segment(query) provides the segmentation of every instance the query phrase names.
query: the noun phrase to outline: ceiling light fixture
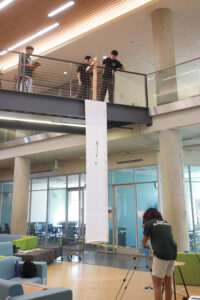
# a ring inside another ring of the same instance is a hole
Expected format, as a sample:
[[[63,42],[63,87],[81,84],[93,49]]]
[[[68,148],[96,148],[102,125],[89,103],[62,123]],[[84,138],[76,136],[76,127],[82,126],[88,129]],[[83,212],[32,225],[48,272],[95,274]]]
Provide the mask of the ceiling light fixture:
[[[0,11],[2,9],[13,1],[14,0],[4,0],[4,1],[0,3]]]
[[[56,22],[55,24],[54,22],[54,24],[47,27],[39,31],[35,34],[23,40],[12,46],[8,48],[8,51],[11,51],[21,46],[38,37],[46,33],[60,25],[60,24]],[[1,55],[3,55],[8,52],[6,51],[2,51],[0,54]]]
[[[59,13],[66,9],[75,4],[75,2],[74,1],[70,1],[66,3],[60,7],[56,9],[48,14],[48,17],[50,17],[54,16]]]
[[[28,119],[23,119],[11,117],[6,117],[0,116],[0,120],[16,121],[23,122],[34,123],[43,124],[59,126],[76,127],[80,127],[84,128],[87,126],[85,125],[69,123],[66,123],[56,122],[40,120]]]

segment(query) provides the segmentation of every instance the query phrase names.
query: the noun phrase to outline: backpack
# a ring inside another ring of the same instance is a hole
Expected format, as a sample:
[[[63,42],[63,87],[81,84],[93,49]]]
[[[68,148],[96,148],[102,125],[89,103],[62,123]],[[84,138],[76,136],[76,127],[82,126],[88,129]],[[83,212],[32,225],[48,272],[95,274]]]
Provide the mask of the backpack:
[[[29,261],[26,261],[23,263],[21,276],[24,278],[31,278],[36,276],[36,266],[33,262]]]

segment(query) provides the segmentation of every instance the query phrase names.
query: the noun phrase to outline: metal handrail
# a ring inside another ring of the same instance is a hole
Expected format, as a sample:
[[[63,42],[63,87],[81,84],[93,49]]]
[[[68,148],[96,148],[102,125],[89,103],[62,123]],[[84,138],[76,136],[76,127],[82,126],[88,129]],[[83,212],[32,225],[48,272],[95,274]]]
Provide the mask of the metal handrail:
[[[47,59],[56,61],[63,62],[71,63],[79,65],[83,63],[82,62],[72,61],[64,59],[50,57],[48,56],[44,56],[33,54],[31,54],[31,56],[39,58]],[[119,72],[129,73],[132,74],[144,76],[148,75],[148,74],[137,72],[128,71],[124,70],[125,71],[119,70]],[[23,54],[26,52],[11,51],[5,50],[7,49],[0,48],[0,51],[7,51],[9,53],[19,54]],[[103,67],[102,66],[98,66],[98,68],[102,68],[103,70]]]

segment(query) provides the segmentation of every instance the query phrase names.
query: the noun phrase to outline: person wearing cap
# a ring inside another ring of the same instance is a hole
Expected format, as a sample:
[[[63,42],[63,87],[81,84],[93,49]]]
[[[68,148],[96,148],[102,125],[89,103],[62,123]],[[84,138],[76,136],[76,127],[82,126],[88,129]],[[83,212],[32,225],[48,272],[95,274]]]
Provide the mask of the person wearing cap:
[[[115,72],[118,70],[125,70],[124,66],[122,65],[120,61],[117,60],[118,52],[117,50],[112,50],[111,55],[111,56],[104,59],[102,63],[102,67],[104,68],[103,73],[101,88],[100,101],[104,101],[106,94],[106,93],[108,89],[109,97],[109,102],[113,103],[114,93],[115,76]]]
[[[92,83],[91,85],[92,69],[92,60],[91,56],[87,55],[84,59],[84,63],[78,66],[77,70],[78,84],[78,89],[77,98],[82,99],[90,99],[91,95],[91,89]]]

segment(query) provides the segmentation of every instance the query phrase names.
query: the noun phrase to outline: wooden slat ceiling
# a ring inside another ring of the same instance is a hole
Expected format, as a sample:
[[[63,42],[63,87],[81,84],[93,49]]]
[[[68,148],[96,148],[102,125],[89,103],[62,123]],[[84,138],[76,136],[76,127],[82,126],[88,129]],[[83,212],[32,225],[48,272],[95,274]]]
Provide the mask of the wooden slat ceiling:
[[[68,1],[64,0],[15,0],[2,10],[0,12],[0,47],[6,49],[17,43],[17,42],[56,22],[60,23],[60,26],[42,37],[38,38],[30,43],[36,47],[39,42],[45,39],[43,37],[48,35],[52,38],[60,34],[64,28],[72,27],[83,20],[103,9],[107,10],[112,4],[123,2],[122,0],[75,0],[76,4],[55,16],[51,18],[46,17],[48,13]],[[24,45],[21,49],[16,49],[19,50],[24,49]]]
[[[34,54],[44,55],[70,42],[80,34],[83,34],[89,30],[88,26],[88,21],[93,22],[93,28],[99,25],[101,19],[104,24],[104,17],[109,14],[114,15],[114,10],[118,12],[119,15],[125,13],[119,8],[125,8],[128,12],[127,8],[132,7],[134,2],[133,0],[75,0],[75,4],[66,10],[51,18],[47,18],[47,14],[70,0],[14,0],[12,3],[0,11],[0,48],[6,49],[14,45],[20,41],[36,33],[40,30],[57,22],[61,25],[51,31],[27,43],[33,46],[35,50]],[[9,69],[15,65],[17,60],[16,55],[7,54],[0,57],[0,67],[3,66],[4,70]],[[26,44],[13,50],[17,51],[24,52]],[[152,0],[147,5],[155,2],[160,0]],[[71,36],[73,32],[73,38]]]

